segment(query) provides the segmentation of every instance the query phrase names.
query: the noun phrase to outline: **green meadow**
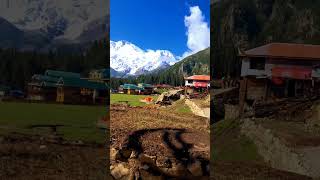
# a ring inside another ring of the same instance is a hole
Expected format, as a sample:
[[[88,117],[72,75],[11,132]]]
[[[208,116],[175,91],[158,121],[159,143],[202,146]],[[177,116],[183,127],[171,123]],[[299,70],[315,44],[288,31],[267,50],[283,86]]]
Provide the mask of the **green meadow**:
[[[19,133],[30,134],[49,135],[53,133],[50,127],[33,127],[31,126],[44,125],[42,126],[51,125],[63,125],[57,128],[57,133],[62,135],[65,139],[72,140],[81,140],[87,142],[92,142],[103,143],[105,140],[105,130],[98,128],[96,124],[98,119],[106,115],[106,107],[100,106],[89,106],[71,105],[53,104],[9,102],[0,102],[0,134],[4,135],[10,133],[16,132]]]
[[[128,104],[131,106],[143,106],[148,105],[145,103],[140,101],[147,97],[152,97],[154,100],[154,102],[157,98],[157,96],[143,95],[136,95],[120,94],[111,94],[110,101],[111,104],[120,103],[126,101],[128,101]]]

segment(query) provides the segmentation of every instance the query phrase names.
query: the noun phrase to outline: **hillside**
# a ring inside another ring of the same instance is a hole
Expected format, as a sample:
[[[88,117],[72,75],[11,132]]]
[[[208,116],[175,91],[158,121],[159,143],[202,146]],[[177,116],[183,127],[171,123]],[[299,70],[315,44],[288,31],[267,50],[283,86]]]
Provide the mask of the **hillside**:
[[[82,53],[82,54],[69,52],[65,52],[59,49],[55,51],[51,51],[48,53],[34,52],[36,51],[28,52],[30,51],[22,52],[17,50],[13,48],[7,49],[0,49],[0,74],[2,75],[0,78],[0,83],[11,87],[21,89],[23,90],[33,74],[41,74],[47,69],[51,69],[58,70],[75,72],[80,73],[85,77],[89,71],[93,69],[101,69],[106,67],[106,63],[105,59],[107,59],[108,53],[106,50],[108,44],[106,40],[104,39],[91,44],[90,48]]]
[[[210,57],[210,48],[208,48],[206,49],[201,51],[193,55],[189,56],[185,58],[179,62],[168,68],[167,70],[160,74],[171,73],[171,72],[176,74],[176,73],[180,76],[188,76],[196,74],[209,74],[210,70],[209,66],[210,62],[209,63]]]
[[[239,76],[240,72],[240,62],[237,57],[238,49],[245,50],[272,42],[301,43],[316,44],[320,44],[320,33],[319,29],[320,23],[320,13],[319,9],[320,1],[312,0],[299,1],[297,0],[237,0],[223,0],[211,4],[212,8],[211,14],[212,26],[212,39],[211,43],[212,64],[214,68],[214,77],[218,78],[226,75]]]

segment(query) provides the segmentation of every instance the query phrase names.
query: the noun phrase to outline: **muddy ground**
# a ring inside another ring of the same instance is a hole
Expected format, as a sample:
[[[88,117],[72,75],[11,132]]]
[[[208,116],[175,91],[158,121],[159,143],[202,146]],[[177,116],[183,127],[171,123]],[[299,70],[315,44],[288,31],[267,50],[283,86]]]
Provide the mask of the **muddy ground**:
[[[196,116],[191,113],[178,113],[168,109],[160,109],[153,107],[147,108],[131,107],[121,108],[114,105],[111,109],[110,135],[111,133],[111,148],[120,149],[124,147],[128,148],[128,147],[136,152],[150,156],[155,156],[157,160],[157,167],[165,166],[166,162],[170,161],[173,164],[181,164],[184,166],[188,166],[198,161],[202,162],[205,168],[209,168],[210,150],[210,137],[209,132],[208,119],[206,118]],[[111,162],[115,164],[119,162]]]
[[[241,179],[246,180],[312,180],[312,178],[305,176],[289,172],[283,171],[268,167],[265,164],[248,162],[244,161],[230,161],[222,162],[224,161],[220,161],[218,162],[214,162],[212,166],[212,175],[211,179],[218,180],[222,179],[225,180]]]
[[[9,135],[0,137],[0,179],[13,180],[31,180],[44,179],[53,180],[60,179],[58,180],[71,179],[79,180],[86,179],[106,179],[110,178],[108,175],[106,166],[107,162],[107,157],[106,148],[104,145],[94,144],[84,144],[81,142],[68,142],[55,138],[46,138],[38,136],[29,136],[18,134],[11,134]]]

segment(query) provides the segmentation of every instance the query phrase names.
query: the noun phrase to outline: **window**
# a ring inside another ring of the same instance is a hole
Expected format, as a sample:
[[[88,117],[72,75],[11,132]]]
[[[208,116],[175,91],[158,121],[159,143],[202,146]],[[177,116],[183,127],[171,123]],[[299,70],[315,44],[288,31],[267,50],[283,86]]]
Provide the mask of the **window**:
[[[250,61],[250,69],[264,70],[265,68],[265,62],[266,64],[265,58],[252,58]]]
[[[193,82],[193,80],[188,80],[188,84],[192,84]]]

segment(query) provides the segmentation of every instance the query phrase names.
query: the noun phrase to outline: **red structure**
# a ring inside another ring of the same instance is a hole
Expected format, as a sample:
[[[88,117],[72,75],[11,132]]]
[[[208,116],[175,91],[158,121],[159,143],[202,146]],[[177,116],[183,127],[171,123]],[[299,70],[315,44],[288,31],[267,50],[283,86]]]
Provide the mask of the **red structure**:
[[[204,96],[208,93],[208,89],[210,86],[210,76],[208,75],[192,75],[194,76],[186,77],[185,80],[185,93],[186,95],[190,95],[190,97],[202,97],[202,95]]]
[[[185,80],[185,86],[190,87],[202,88],[206,88],[210,87],[210,76],[206,75],[192,75],[194,76],[186,77]]]

